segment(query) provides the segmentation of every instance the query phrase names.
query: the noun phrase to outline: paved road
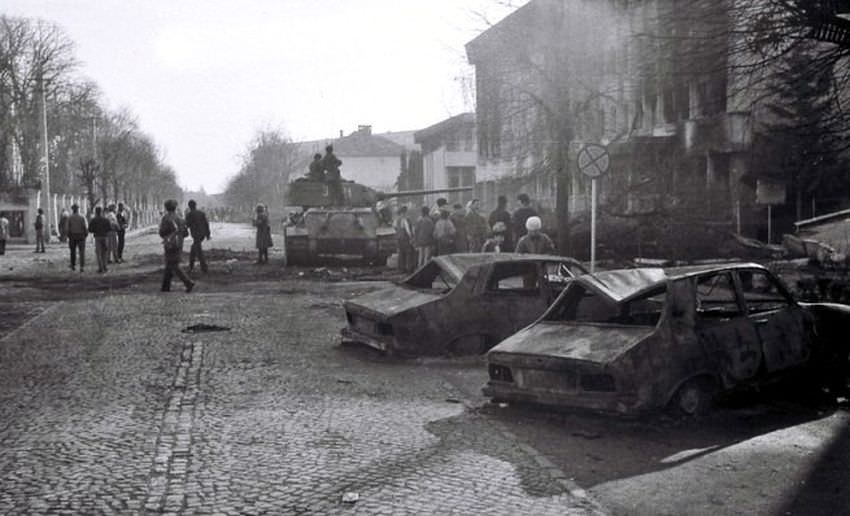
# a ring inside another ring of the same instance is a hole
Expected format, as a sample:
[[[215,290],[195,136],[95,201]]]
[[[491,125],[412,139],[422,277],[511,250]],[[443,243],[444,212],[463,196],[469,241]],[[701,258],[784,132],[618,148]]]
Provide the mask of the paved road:
[[[659,418],[634,421],[488,405],[479,392],[487,376],[480,359],[387,360],[364,350],[338,347],[337,332],[344,322],[339,301],[381,283],[345,281],[361,274],[353,268],[282,269],[273,254],[271,266],[253,265],[252,232],[247,226],[222,226],[214,230],[211,275],[200,275],[197,292],[157,294],[160,262],[158,240],[153,234],[131,240],[129,262],[103,275],[68,272],[62,250],[42,256],[19,250],[20,271],[0,280],[0,513],[292,513],[562,513],[597,511],[598,506],[582,497],[577,483],[614,514],[847,514],[850,506],[850,429],[846,405],[822,407],[755,401],[691,423]],[[230,331],[189,335],[180,330],[197,322],[227,326]],[[359,494],[353,506],[340,502],[346,491]]]
[[[283,283],[247,284],[240,291],[185,293],[90,292],[78,299],[42,303],[26,322],[0,340],[0,514],[174,513],[179,514],[490,514],[592,514],[602,510],[540,454],[475,409],[460,403],[465,397],[446,378],[442,361],[390,361],[363,348],[340,347],[337,335],[343,319],[339,301],[374,287],[358,282],[319,283],[294,278]],[[227,331],[187,333],[183,329],[200,324],[222,326]],[[342,502],[345,493],[358,498],[354,503]],[[230,237],[244,237],[239,228]]]

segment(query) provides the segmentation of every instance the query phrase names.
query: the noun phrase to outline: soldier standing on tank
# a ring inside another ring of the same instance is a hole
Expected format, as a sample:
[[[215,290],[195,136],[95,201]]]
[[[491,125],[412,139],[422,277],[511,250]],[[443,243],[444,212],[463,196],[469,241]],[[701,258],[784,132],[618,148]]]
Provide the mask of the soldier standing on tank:
[[[342,163],[334,154],[332,145],[327,145],[325,149],[326,153],[322,160],[331,205],[336,206],[341,206],[345,204],[345,200],[341,182],[342,178],[339,168]]]
[[[313,161],[309,165],[307,177],[309,180],[319,182],[325,182],[326,178],[325,179],[324,165],[322,160],[322,156],[319,152],[313,155]]]

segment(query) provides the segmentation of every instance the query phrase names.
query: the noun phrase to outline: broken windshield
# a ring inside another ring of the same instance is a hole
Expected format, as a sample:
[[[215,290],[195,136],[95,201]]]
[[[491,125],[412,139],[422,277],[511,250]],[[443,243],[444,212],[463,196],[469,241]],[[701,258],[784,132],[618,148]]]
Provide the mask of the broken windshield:
[[[434,260],[429,263],[406,280],[402,285],[418,289],[423,289],[441,292],[447,292],[452,289],[459,283],[459,279],[453,274],[441,267],[439,263]]]
[[[666,286],[661,286],[635,298],[620,303],[580,284],[572,284],[546,314],[544,320],[550,321],[577,322],[647,326],[656,326],[662,314],[666,295]]]

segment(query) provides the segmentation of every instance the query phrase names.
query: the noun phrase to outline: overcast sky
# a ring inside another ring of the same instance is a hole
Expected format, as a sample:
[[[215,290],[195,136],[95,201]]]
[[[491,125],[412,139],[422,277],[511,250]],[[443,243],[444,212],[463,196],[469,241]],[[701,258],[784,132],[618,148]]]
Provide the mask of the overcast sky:
[[[358,124],[371,124],[375,132],[417,130],[474,107],[459,78],[470,75],[463,45],[488,25],[475,13],[485,13],[492,22],[511,12],[492,0],[3,0],[0,13],[42,18],[59,24],[76,44],[76,54],[82,65],[79,73],[99,83],[109,108],[127,107],[138,116],[141,127],[165,150],[167,162],[176,169],[181,185],[195,190],[202,185],[210,193],[222,191],[228,177],[238,172],[239,157],[258,128],[281,128],[294,140],[331,138],[355,130]]]

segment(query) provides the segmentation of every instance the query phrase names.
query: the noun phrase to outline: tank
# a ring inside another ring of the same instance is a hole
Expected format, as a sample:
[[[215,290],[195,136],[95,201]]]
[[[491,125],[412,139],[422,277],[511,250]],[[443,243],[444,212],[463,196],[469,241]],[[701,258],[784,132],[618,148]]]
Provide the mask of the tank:
[[[331,206],[327,185],[322,182],[300,178],[289,185],[288,205],[302,207],[302,212],[291,218],[285,230],[285,248],[288,264],[311,263],[321,256],[337,256],[360,257],[373,263],[383,265],[388,257],[397,251],[396,238],[388,205],[381,205],[391,198],[420,196],[428,194],[470,191],[473,187],[466,187],[394,192],[382,192],[354,182],[342,182],[345,204],[341,206]]]

